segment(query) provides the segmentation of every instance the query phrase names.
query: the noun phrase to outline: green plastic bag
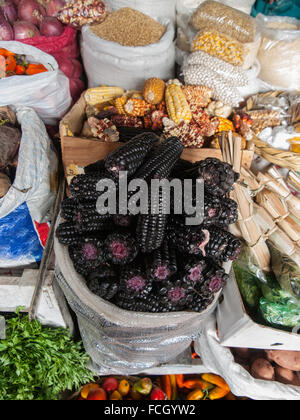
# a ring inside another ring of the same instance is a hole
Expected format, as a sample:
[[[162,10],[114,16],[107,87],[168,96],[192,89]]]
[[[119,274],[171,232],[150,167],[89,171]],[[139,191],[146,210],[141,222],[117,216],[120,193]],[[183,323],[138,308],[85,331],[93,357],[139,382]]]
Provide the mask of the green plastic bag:
[[[289,304],[285,305],[277,303],[273,303],[264,298],[261,297],[259,307],[260,305],[260,311],[263,318],[267,323],[275,327],[282,327],[291,329],[295,327],[300,324],[300,307],[296,305]]]

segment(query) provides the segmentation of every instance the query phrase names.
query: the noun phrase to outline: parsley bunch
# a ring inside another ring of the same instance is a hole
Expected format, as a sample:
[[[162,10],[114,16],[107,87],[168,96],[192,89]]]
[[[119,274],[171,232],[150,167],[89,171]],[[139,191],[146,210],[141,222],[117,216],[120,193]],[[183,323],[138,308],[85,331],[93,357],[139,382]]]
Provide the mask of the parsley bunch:
[[[30,322],[28,317],[17,313],[17,316],[7,321],[6,340],[0,340],[0,400],[58,400],[61,392],[67,390],[77,389],[83,384],[93,380],[93,375],[86,366],[89,357],[85,352],[81,342],[77,343],[73,341],[69,332],[62,328],[43,327],[38,320]]]

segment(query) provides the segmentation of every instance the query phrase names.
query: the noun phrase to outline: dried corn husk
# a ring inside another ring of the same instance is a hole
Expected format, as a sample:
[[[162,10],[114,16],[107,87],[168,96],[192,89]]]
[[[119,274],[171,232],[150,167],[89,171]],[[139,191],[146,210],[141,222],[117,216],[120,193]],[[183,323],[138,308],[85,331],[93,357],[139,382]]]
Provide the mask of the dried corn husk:
[[[299,175],[295,172],[293,171],[289,171],[287,178],[287,182],[290,187],[300,193],[300,179]]]
[[[268,174],[259,173],[257,177],[261,185],[265,186],[269,190],[278,194],[280,198],[284,199],[287,205],[290,212],[298,218],[300,219],[300,199],[294,196],[290,191],[283,179],[279,180],[274,178]]]
[[[289,237],[291,239],[299,245],[300,245],[300,229],[298,224],[290,217],[290,213],[284,201],[282,200],[274,193],[265,189],[258,193],[256,197],[257,203],[264,207],[272,217],[274,221]]]
[[[281,252],[288,255],[292,260],[298,264],[300,264],[300,255],[299,248],[295,244],[275,223],[272,218],[266,210],[262,207],[256,204],[254,206],[254,217],[262,232],[265,239],[269,239],[274,246]]]
[[[237,229],[250,248],[252,254],[256,260],[259,267],[264,271],[270,272],[271,258],[269,250],[266,243],[263,238],[261,231],[254,217],[253,207],[254,203],[249,189],[240,183],[235,183],[231,198],[237,202],[239,215],[237,225]],[[241,172],[241,141],[233,141],[232,131],[227,133],[223,132],[222,134],[221,147],[224,161],[225,161],[233,165],[235,171]]]

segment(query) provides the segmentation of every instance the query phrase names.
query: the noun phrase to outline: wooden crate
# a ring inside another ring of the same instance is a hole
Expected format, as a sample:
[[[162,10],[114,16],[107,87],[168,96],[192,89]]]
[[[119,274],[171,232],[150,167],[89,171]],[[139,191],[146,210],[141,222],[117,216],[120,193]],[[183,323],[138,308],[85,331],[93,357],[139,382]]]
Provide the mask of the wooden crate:
[[[64,295],[56,282],[53,270],[48,270],[42,288],[36,311],[36,318],[44,325],[55,327],[69,328],[72,332],[74,328],[72,319]],[[30,307],[38,280],[39,270],[35,269],[25,269],[19,276],[0,276],[0,312],[15,312],[18,307],[24,307],[24,312],[29,312]]]
[[[83,173],[83,168],[88,165],[96,162],[106,157],[107,154],[123,145],[123,143],[107,143],[94,139],[81,138],[80,135],[84,123],[86,103],[83,94],[76,104],[60,123],[60,133],[62,153],[62,157],[65,174],[68,181],[75,175],[79,173]],[[217,149],[187,149],[182,152],[182,158],[191,162],[195,162],[201,160],[211,157],[222,159],[221,151]],[[250,169],[254,153],[253,151],[245,150],[242,154],[242,163],[246,168]]]

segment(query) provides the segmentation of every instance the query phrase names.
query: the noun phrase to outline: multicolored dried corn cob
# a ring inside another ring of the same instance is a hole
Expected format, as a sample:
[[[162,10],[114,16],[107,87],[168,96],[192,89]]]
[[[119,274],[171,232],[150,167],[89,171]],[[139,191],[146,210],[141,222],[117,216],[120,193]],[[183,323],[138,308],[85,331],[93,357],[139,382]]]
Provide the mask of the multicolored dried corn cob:
[[[128,100],[124,106],[124,109],[127,115],[134,116],[142,117],[144,116],[151,111],[152,107],[150,104],[148,104],[145,100],[137,98],[132,98]]]
[[[162,79],[156,78],[149,78],[145,83],[143,89],[143,96],[146,101],[151,104],[157,105],[161,103],[163,101],[165,92],[165,87],[166,87],[165,83]]]
[[[91,88],[86,91],[84,95],[85,100],[88,105],[96,105],[104,103],[109,102],[120,96],[124,95],[124,90],[120,87],[99,86],[101,87],[99,87]]]
[[[177,124],[184,122],[189,123],[192,118],[192,113],[186,98],[182,89],[182,85],[178,79],[167,81],[165,99],[169,118]]]

